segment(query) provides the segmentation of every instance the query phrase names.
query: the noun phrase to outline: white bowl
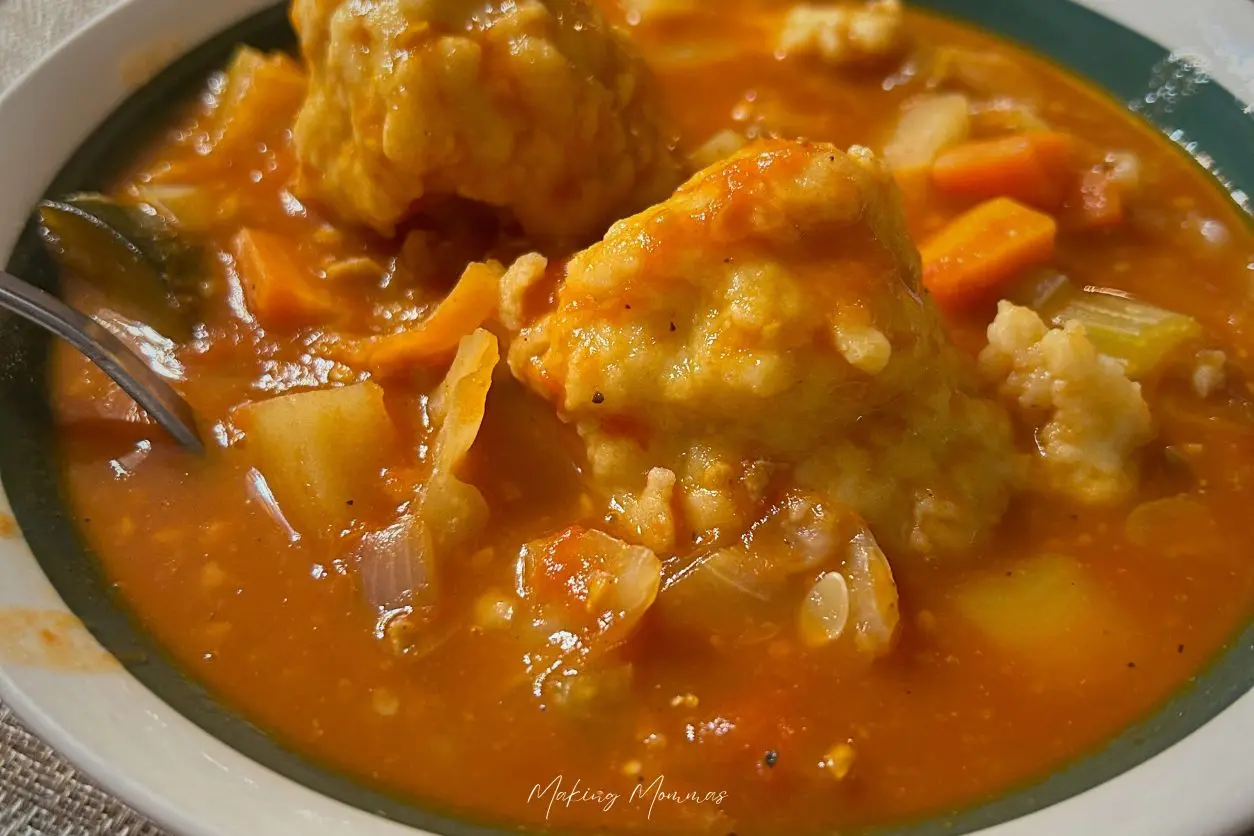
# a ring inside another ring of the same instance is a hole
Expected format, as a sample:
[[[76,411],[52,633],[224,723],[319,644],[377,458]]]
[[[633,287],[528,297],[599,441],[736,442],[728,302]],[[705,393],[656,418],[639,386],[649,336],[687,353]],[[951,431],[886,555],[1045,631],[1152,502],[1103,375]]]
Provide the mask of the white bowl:
[[[172,830],[190,836],[382,836],[416,831],[317,793],[254,762],[203,731],[150,692],[109,656],[68,610],[22,539],[0,539],[0,695],[36,732],[106,788]],[[0,98],[0,167],[5,185],[0,191],[0,253],[11,251],[33,204],[76,147],[143,81],[144,69],[155,70],[170,57],[271,4],[268,0],[185,2],[178,0],[122,0],[44,57]],[[1254,694],[1247,693],[1191,735],[1112,780],[1026,816],[979,831],[986,836],[1058,836],[1062,834],[1102,834],[1108,836],[1218,836],[1242,832],[1254,819]],[[1240,100],[1254,103],[1254,6],[1244,0],[1085,0],[1085,5],[1176,52],[1190,56]],[[57,33],[37,27],[44,15],[31,4],[0,11],[0,21],[9,20],[8,43],[49,44]],[[55,621],[62,652],[49,653],[36,628]],[[4,487],[10,494],[24,489],[24,479],[10,477]],[[8,501],[0,495],[0,511],[10,513]],[[63,0],[43,0],[64,12]],[[1103,58],[1118,63],[1118,53]]]

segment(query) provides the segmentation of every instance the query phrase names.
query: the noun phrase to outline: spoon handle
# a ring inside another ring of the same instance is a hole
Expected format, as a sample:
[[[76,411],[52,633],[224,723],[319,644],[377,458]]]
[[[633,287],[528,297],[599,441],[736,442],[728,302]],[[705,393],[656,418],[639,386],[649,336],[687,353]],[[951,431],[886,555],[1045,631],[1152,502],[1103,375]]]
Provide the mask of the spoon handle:
[[[195,453],[204,452],[204,446],[196,427],[194,415],[189,405],[172,387],[108,329],[39,288],[0,269],[0,305],[66,340],[101,369],[182,445]]]

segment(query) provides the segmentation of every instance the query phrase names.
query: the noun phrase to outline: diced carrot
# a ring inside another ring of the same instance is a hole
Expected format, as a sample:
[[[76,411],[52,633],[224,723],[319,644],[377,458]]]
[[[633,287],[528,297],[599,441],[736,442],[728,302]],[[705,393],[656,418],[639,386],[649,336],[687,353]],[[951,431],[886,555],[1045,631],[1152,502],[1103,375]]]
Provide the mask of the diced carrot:
[[[941,307],[955,307],[982,296],[1026,269],[1046,262],[1053,256],[1057,222],[1052,217],[1028,208],[1008,198],[996,198],[978,206],[956,219],[921,248],[924,284]]]
[[[937,187],[947,193],[977,199],[1008,197],[1041,209],[1052,210],[1059,208],[1075,179],[1074,158],[1077,143],[1069,134],[1047,131],[1038,131],[993,139],[967,142],[940,153],[932,167],[932,179]]]
[[[374,373],[383,376],[400,373],[411,367],[445,359],[454,353],[461,338],[471,333],[493,314],[498,304],[500,278],[503,272],[498,264],[474,262],[469,265],[451,291],[427,317],[409,329],[374,340],[364,348],[364,360]]]
[[[294,256],[287,241],[273,234],[245,228],[235,237],[233,248],[237,270],[251,311],[265,327],[289,327],[312,323],[325,319],[335,311],[335,303],[330,294],[316,284],[317,280]]]
[[[1097,165],[1084,173],[1072,195],[1067,201],[1067,211],[1064,217],[1064,225],[1070,229],[1090,230],[1111,228],[1122,223],[1124,216],[1124,204],[1123,197],[1111,171],[1105,165]]]

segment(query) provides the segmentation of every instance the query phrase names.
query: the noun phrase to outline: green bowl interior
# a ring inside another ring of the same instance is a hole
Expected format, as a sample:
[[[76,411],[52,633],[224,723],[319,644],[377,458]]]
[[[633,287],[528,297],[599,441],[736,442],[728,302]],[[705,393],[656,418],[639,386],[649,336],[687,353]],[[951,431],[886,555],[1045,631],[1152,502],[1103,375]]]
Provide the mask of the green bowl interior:
[[[261,764],[313,790],[397,821],[449,836],[515,832],[472,823],[452,811],[424,807],[380,793],[290,751],[241,718],[178,669],[109,590],[98,563],[67,512],[47,396],[48,339],[43,332],[11,316],[0,315],[0,356],[14,359],[0,366],[0,476],[11,487],[10,499],[24,535],[52,584],[95,636],[150,690],[201,728]],[[1254,125],[1240,101],[1215,83],[1203,83],[1187,98],[1146,103],[1147,82],[1174,68],[1163,48],[1068,0],[916,0],[916,5],[976,24],[1035,50],[1089,79],[1181,142],[1186,136],[1194,154],[1208,156],[1210,172],[1235,196],[1254,192]],[[965,833],[1028,814],[1100,784],[1181,740],[1254,686],[1254,629],[1252,625],[1192,684],[1150,718],[1129,729],[1105,746],[1041,781],[1017,789],[987,803],[915,823],[876,830],[884,836],[924,836]],[[291,48],[295,41],[283,8],[275,7],[252,17],[192,51],[132,96],[84,143],[49,186],[49,196],[107,186],[113,174],[129,162],[137,138],[158,131],[213,70],[222,67],[237,44],[246,43],[265,49]],[[8,270],[54,292],[59,280],[32,227],[25,229],[9,261]]]

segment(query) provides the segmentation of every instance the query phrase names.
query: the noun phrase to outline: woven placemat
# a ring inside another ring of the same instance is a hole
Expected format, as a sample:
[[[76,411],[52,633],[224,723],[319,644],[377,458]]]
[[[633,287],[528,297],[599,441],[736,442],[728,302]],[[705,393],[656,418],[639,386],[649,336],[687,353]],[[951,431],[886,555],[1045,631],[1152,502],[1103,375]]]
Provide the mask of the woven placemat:
[[[163,831],[109,795],[88,782],[82,775],[24,728],[8,708],[0,703],[0,836],[163,836]]]

